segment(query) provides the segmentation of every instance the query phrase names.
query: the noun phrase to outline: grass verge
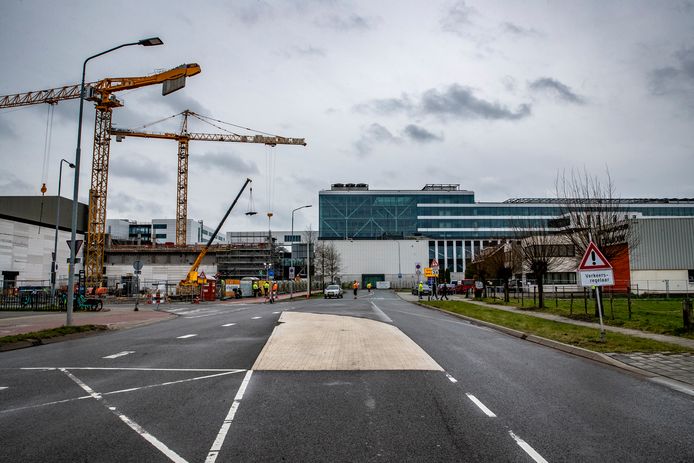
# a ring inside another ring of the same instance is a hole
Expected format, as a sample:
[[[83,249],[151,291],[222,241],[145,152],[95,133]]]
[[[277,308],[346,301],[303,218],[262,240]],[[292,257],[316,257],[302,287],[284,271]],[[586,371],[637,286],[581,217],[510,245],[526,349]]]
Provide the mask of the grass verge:
[[[104,325],[90,325],[68,326],[63,326],[59,328],[50,329],[34,332],[8,336],[0,337],[0,345],[9,344],[32,339],[47,339],[75,333],[106,330],[109,329]]]
[[[598,352],[628,353],[633,352],[693,352],[692,350],[682,346],[626,335],[620,333],[606,332],[606,342],[601,342],[599,329],[585,327],[538,318],[528,315],[518,314],[459,301],[430,301],[422,303],[427,305],[510,328],[516,330]]]

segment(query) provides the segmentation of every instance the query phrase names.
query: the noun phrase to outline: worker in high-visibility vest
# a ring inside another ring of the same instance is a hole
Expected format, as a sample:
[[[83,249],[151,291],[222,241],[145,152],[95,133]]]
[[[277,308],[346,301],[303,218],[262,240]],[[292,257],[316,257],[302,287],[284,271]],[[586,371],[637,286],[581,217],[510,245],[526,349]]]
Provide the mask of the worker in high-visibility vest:
[[[256,281],[254,281],[252,286],[253,294],[254,297],[258,297],[259,289],[259,287]]]
[[[358,289],[359,285],[357,281],[358,280],[354,280],[353,285],[353,289],[354,299],[358,298],[357,297]]]
[[[420,281],[418,285],[418,293],[420,301],[422,299],[423,287],[423,283]]]
[[[263,289],[264,295],[267,299],[268,295],[270,289],[270,285],[268,281],[265,281],[263,285]]]
[[[368,282],[367,285],[367,292],[370,293],[371,293],[371,290],[372,286],[371,282]]]

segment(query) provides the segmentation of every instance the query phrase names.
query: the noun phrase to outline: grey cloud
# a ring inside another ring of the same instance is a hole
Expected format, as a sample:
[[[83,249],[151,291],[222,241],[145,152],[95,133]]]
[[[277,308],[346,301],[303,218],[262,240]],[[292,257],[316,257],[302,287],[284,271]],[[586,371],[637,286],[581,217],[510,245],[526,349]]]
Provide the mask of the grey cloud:
[[[300,55],[304,56],[313,57],[325,57],[326,55],[325,50],[321,48],[317,48],[312,46],[305,47],[295,47],[295,52]]]
[[[16,133],[12,130],[11,124],[6,119],[0,118],[0,136],[6,137],[9,138],[14,138],[16,137]]]
[[[537,79],[529,84],[530,89],[537,92],[544,92],[552,94],[558,99],[568,103],[581,104],[585,104],[585,98],[572,91],[571,88],[556,79],[546,77]]]
[[[649,75],[649,88],[652,94],[660,96],[666,95],[687,96],[694,99],[694,48],[689,48],[675,52],[676,65],[659,68],[652,71]]]
[[[424,128],[414,124],[410,124],[405,127],[404,131],[405,135],[414,141],[422,143],[437,141],[443,141],[443,136],[436,135],[429,131]]]
[[[359,112],[385,114],[402,111],[408,111],[413,109],[413,104],[408,95],[404,94],[399,98],[376,99],[364,104],[356,105],[354,109]]]
[[[472,89],[457,84],[453,84],[443,90],[431,89],[424,92],[419,101],[413,101],[408,95],[404,94],[398,99],[379,99],[355,106],[356,110],[363,112],[371,112],[384,114],[402,112],[414,115],[433,115],[445,120],[449,118],[466,119],[518,120],[531,115],[531,105],[522,103],[515,111],[497,102],[490,102],[477,97],[473,93]]]
[[[164,167],[155,162],[145,158],[131,154],[132,155],[119,155],[111,156],[109,171],[110,175],[125,178],[129,178],[138,181],[151,182],[155,180],[159,182],[165,182],[171,177],[171,173],[164,169]],[[175,151],[173,151],[171,165],[175,167]]]
[[[15,196],[16,195],[34,195],[38,194],[37,188],[33,187],[28,183],[22,180],[13,174],[5,170],[0,170],[0,194]]]
[[[360,155],[368,154],[371,150],[374,144],[383,143],[399,143],[402,141],[400,138],[396,137],[385,127],[377,123],[372,123],[369,127],[365,129],[360,139],[355,143],[355,147]]]
[[[496,102],[490,102],[476,97],[470,88],[464,87],[457,84],[453,84],[443,91],[431,89],[423,94],[419,108],[420,112],[436,116],[445,119],[451,116],[462,119],[469,119],[518,120],[529,116],[531,112],[531,106],[527,104],[522,104],[514,111]]]
[[[172,94],[162,97],[160,92],[149,92],[147,96],[147,101],[169,107],[175,113],[179,113],[186,109],[188,109],[199,114],[210,116],[212,111],[191,97],[182,89]]]
[[[510,22],[504,22],[501,26],[504,31],[518,37],[540,37],[542,34],[538,31],[532,28],[526,28],[515,24]]]
[[[108,200],[109,215],[117,216],[121,215],[125,217],[128,216],[138,215],[146,217],[154,217],[162,215],[163,209],[161,205],[153,201],[148,201],[121,192],[113,194],[110,194]]]
[[[234,8],[239,19],[243,22],[249,24],[257,24],[262,18],[266,18],[272,16],[273,10],[269,3],[261,0],[258,0],[247,5],[241,8]]]
[[[190,162],[199,165],[216,169],[232,171],[236,173],[251,174],[257,174],[259,171],[255,163],[251,161],[244,161],[239,155],[228,153],[206,153],[202,155],[190,155]]]
[[[332,15],[315,21],[318,26],[344,31],[359,30],[368,30],[373,28],[375,24],[375,20],[356,14],[351,14],[347,16]]]
[[[446,32],[450,32],[461,35],[464,33],[463,28],[468,25],[472,24],[471,17],[477,13],[475,9],[467,5],[465,1],[458,1],[450,6],[444,14],[444,16],[440,22],[442,29]]]

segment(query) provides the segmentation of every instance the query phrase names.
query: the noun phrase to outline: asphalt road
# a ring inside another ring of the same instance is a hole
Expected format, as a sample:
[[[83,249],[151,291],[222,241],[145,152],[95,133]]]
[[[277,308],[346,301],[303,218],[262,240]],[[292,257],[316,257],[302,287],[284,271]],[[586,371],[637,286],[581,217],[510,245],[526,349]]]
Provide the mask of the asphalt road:
[[[614,368],[523,341],[403,301],[387,291],[356,299],[295,301],[271,304],[176,306],[177,319],[124,331],[0,354],[0,461],[90,461],[97,462],[220,461],[621,461],[694,461],[694,402],[693,398]],[[283,311],[297,311],[369,318],[396,326],[430,355],[446,371],[250,371]]]

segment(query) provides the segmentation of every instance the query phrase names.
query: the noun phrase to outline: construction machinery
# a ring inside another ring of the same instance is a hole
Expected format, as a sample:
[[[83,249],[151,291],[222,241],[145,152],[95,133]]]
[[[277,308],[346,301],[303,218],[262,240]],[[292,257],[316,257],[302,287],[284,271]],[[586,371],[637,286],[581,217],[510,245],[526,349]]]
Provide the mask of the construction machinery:
[[[206,282],[201,278],[199,278],[198,268],[220,230],[246,187],[252,180],[247,178],[242,187],[215,230],[204,247],[198,255],[187,274],[185,279],[180,282],[179,289],[179,294],[186,294],[190,295],[195,293],[194,289],[200,284]]]
[[[192,116],[204,122],[209,118],[195,113],[190,110],[186,110],[174,116],[183,116],[180,133],[147,132],[115,128],[110,131],[111,135],[115,135],[118,142],[127,136],[134,137],[176,140],[178,144],[178,161],[176,219],[176,244],[182,246],[186,245],[187,225],[188,166],[189,158],[189,140],[246,143],[258,143],[268,145],[273,147],[277,145],[297,145],[306,146],[304,138],[291,138],[273,135],[241,135],[233,133],[218,134],[198,133],[188,133],[188,117]]]
[[[85,84],[84,98],[95,103],[96,110],[93,149],[93,157],[89,198],[89,212],[87,240],[84,269],[88,286],[101,286],[102,282],[105,244],[105,231],[110,140],[113,108],[122,107],[123,103],[116,98],[114,93],[137,88],[191,77],[200,73],[201,69],[197,63],[183,65],[150,76],[109,78]],[[51,89],[10,95],[0,96],[0,109],[44,103],[54,104],[60,101],[80,98],[80,84]]]

